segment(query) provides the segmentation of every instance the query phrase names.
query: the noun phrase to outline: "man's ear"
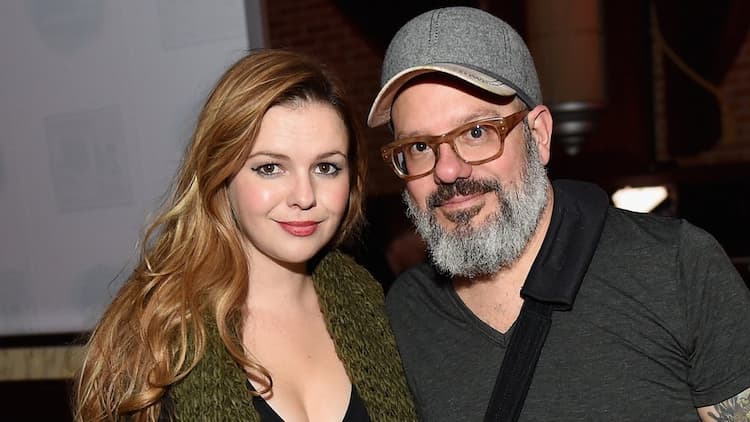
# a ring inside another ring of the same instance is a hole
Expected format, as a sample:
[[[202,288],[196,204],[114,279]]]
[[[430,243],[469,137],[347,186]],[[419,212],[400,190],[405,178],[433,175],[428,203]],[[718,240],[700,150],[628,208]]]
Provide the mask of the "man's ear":
[[[548,164],[550,157],[551,140],[553,124],[551,113],[549,109],[543,105],[538,105],[531,110],[527,117],[532,137],[538,149],[540,158],[545,167]]]

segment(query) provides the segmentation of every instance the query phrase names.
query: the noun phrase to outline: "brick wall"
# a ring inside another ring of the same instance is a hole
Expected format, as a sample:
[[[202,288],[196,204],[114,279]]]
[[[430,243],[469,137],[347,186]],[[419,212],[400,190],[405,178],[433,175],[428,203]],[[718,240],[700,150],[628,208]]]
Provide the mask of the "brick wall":
[[[270,47],[279,48],[288,48],[314,55],[330,66],[344,81],[368,142],[369,175],[368,184],[368,194],[376,195],[394,193],[400,191],[401,183],[384,164],[380,157],[379,146],[391,138],[388,130],[383,128],[373,129],[366,128],[366,117],[371,102],[377,93],[383,52],[371,46],[354,25],[335,5],[332,0],[272,0],[265,5],[268,27],[268,42]]]

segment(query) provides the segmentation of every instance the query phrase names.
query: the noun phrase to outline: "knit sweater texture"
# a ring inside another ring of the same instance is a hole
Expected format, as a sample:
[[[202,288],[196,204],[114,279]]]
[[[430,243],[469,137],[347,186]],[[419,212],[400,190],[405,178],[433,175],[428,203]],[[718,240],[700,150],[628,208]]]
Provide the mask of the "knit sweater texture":
[[[356,387],[366,407],[372,421],[404,422],[417,420],[413,400],[407,385],[401,362],[389,324],[384,314],[382,288],[365,269],[356,264],[351,258],[335,250],[327,254],[315,268],[312,276],[322,313],[338,354],[351,381]],[[183,379],[171,387],[168,394],[172,403],[172,419],[179,421],[260,421],[246,386],[246,374],[229,355],[214,328],[210,329],[205,354],[196,367]]]

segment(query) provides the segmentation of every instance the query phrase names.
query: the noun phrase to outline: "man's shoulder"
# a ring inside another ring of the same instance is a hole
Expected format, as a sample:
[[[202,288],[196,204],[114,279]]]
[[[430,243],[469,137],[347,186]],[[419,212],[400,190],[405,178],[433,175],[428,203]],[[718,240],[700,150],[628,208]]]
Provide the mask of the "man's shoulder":
[[[714,243],[715,239],[706,231],[684,219],[630,211],[610,206],[603,235],[619,239],[621,243],[628,244],[623,239],[640,242],[661,244],[678,245],[682,243],[691,243],[695,242],[703,244]]]
[[[692,275],[702,274],[708,266],[723,274],[734,270],[723,249],[714,236],[706,231],[683,219],[633,212],[615,208],[610,208],[602,235],[590,267],[590,272],[598,272],[617,279],[628,276],[632,279],[643,279],[643,285],[631,281],[631,285],[651,289],[662,288],[684,290]]]
[[[611,237],[618,240],[619,245],[630,245],[634,242],[654,242],[672,244],[678,243],[683,239],[711,241],[712,236],[703,230],[683,219],[658,215],[650,213],[636,212],[614,207],[609,205],[607,211],[603,234],[604,238]],[[594,203],[602,198],[605,192],[595,184],[574,180],[561,179],[553,182],[556,201],[560,200],[565,206],[578,212],[590,212]]]
[[[386,311],[391,318],[408,313],[415,312],[419,313],[418,307],[429,306],[445,302],[446,300],[445,284],[446,280],[441,277],[429,263],[422,263],[408,269],[402,273],[395,279],[386,296]]]
[[[411,267],[400,274],[396,277],[386,296],[386,301],[392,300],[415,294],[423,293],[427,289],[431,289],[436,287],[438,275],[433,267],[428,263],[424,262]]]

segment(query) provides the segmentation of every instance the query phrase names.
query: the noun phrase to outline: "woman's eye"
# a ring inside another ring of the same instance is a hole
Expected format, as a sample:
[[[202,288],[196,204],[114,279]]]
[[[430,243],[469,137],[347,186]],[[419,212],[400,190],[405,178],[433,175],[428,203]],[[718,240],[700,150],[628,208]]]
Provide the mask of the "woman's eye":
[[[257,167],[252,168],[252,170],[262,176],[269,176],[277,174],[281,172],[281,168],[278,164],[272,163],[264,164]]]
[[[328,175],[335,175],[339,173],[341,169],[340,167],[332,163],[319,163],[316,167],[315,172],[319,174]]]

